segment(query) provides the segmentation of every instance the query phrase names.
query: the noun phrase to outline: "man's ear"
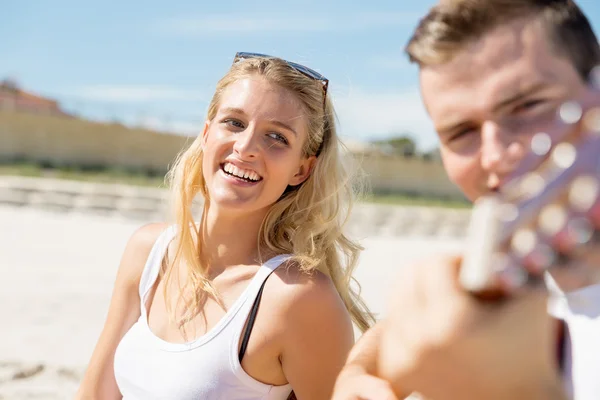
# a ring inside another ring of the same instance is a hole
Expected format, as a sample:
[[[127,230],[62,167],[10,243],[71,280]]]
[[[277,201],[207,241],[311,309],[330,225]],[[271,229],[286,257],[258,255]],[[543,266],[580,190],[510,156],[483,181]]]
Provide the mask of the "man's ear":
[[[296,173],[292,178],[289,183],[290,186],[295,186],[299,185],[305,181],[309,177],[313,170],[317,159],[315,155],[303,159]]]

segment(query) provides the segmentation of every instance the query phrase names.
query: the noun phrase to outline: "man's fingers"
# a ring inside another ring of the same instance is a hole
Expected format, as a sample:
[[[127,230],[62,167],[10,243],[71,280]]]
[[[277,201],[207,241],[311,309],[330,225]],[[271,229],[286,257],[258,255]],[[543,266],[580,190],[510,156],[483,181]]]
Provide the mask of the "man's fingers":
[[[370,375],[362,375],[346,379],[345,385],[338,393],[334,394],[333,400],[400,400],[394,393],[390,384],[386,381]]]

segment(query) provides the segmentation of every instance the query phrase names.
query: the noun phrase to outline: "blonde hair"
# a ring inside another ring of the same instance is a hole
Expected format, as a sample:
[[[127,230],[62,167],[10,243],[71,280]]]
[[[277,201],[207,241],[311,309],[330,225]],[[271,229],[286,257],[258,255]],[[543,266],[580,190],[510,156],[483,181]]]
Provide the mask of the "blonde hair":
[[[237,80],[257,75],[294,93],[301,102],[308,126],[308,138],[304,147],[305,156],[318,155],[313,170],[306,181],[295,187],[288,187],[279,200],[271,207],[262,224],[257,242],[258,248],[276,254],[289,254],[302,271],[309,273],[317,270],[329,276],[357,327],[364,332],[375,320],[359,295],[351,285],[354,281],[352,277],[362,247],[342,233],[344,225],[350,215],[355,186],[343,164],[340,152],[340,142],[336,133],[334,109],[328,95],[324,98],[325,94],[321,83],[295,70],[284,61],[276,58],[254,58],[236,62],[218,83],[207,113],[208,120],[212,120],[217,113],[222,94],[227,87]],[[188,278],[185,284],[179,288],[181,298],[186,288],[192,293],[191,299],[184,300],[186,311],[182,320],[178,322],[182,325],[201,312],[203,299],[208,295],[216,299],[220,299],[206,275],[206,266],[202,265],[199,242],[199,231],[195,227],[191,205],[198,194],[204,198],[204,212],[208,209],[210,202],[202,171],[201,134],[177,159],[169,174],[178,238],[175,255],[169,262],[165,278],[169,279],[174,264],[182,263],[187,267]],[[165,297],[169,285],[165,285]]]
[[[570,0],[441,0],[420,22],[406,46],[406,51],[411,61],[417,63],[422,67],[442,64],[448,62],[467,45],[504,23],[526,18],[534,18],[541,22],[548,35],[549,43],[557,54],[566,57],[573,65],[583,80],[587,81],[593,68],[600,63],[600,47],[596,36],[587,18],[574,1]]]

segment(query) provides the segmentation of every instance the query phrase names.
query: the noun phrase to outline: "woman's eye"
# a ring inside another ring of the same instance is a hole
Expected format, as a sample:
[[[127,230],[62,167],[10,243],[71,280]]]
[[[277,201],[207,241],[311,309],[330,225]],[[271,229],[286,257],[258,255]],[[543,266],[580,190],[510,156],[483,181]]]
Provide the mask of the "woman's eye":
[[[226,125],[237,128],[242,129],[244,128],[244,124],[239,121],[232,119],[227,119],[223,121]]]
[[[270,137],[283,143],[284,144],[288,144],[286,137],[278,133],[274,132],[273,132],[269,134]]]

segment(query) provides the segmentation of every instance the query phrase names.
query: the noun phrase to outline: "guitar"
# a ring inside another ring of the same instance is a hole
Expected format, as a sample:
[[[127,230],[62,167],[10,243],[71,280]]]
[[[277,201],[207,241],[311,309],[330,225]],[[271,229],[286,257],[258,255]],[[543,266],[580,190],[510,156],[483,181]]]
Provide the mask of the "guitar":
[[[544,272],[564,268],[575,263],[600,275],[600,265],[586,265],[586,258],[598,243],[600,236],[600,67],[596,67],[589,96],[581,101],[564,103],[559,109],[554,129],[549,132],[540,132],[533,136],[528,153],[498,192],[475,201],[467,233],[467,239],[470,246],[463,260],[459,277],[461,285],[467,290],[483,297],[499,295],[533,285],[543,285]]]

